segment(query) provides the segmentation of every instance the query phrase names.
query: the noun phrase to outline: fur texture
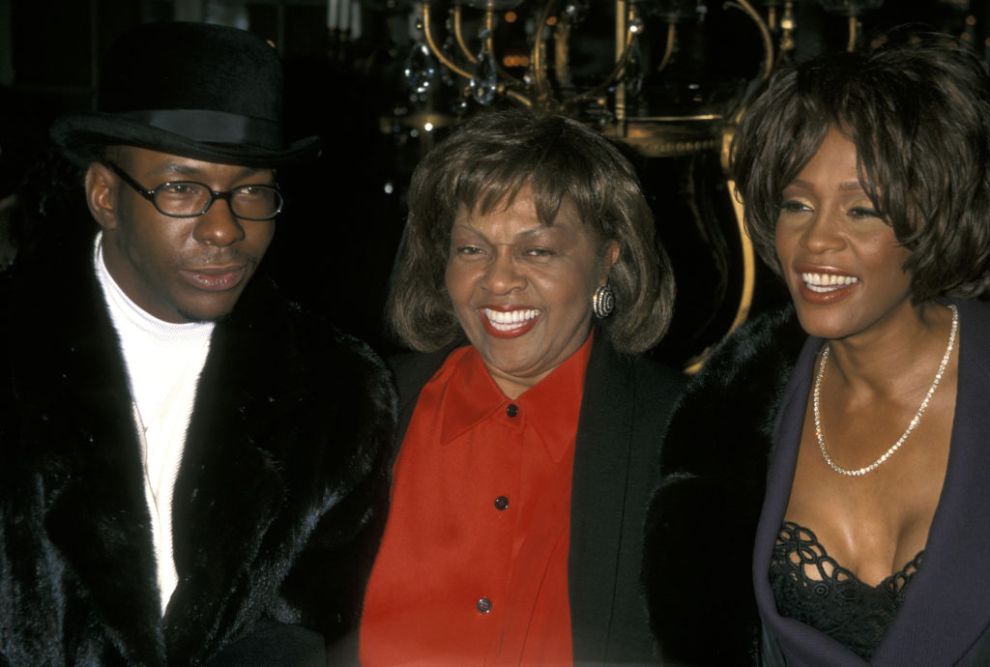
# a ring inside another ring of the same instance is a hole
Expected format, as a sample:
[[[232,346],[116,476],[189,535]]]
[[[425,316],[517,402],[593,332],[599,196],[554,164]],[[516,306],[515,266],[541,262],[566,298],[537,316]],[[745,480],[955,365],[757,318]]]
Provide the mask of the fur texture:
[[[281,299],[263,277],[255,277],[230,317],[217,325],[200,382],[173,499],[174,556],[180,581],[163,620],[160,616],[149,515],[144,496],[142,467],[123,360],[91,266],[91,249],[53,260],[20,276],[4,303],[2,415],[2,550],[0,554],[0,651],[13,665],[201,665],[251,630],[262,618],[313,627],[331,643],[356,629],[364,585],[380,535],[387,496],[386,462],[395,419],[395,402],[387,371],[369,349]]]
[[[661,484],[655,493],[647,516],[644,575],[653,631],[665,662],[694,665],[742,665],[755,661],[760,631],[751,578],[753,543],[765,489],[766,474],[779,400],[805,338],[790,307],[752,320],[718,348],[688,388],[671,421],[661,456]]]

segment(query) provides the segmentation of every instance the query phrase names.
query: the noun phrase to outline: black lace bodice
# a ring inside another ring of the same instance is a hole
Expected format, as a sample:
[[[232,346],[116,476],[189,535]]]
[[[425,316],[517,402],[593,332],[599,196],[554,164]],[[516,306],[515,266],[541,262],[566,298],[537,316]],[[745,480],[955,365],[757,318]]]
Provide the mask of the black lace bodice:
[[[829,556],[812,531],[792,522],[785,521],[782,526],[770,562],[769,577],[779,613],[815,628],[840,642],[865,659],[870,658],[893,619],[905,595],[905,588],[921,565],[923,550],[901,569],[874,586],[867,585]]]

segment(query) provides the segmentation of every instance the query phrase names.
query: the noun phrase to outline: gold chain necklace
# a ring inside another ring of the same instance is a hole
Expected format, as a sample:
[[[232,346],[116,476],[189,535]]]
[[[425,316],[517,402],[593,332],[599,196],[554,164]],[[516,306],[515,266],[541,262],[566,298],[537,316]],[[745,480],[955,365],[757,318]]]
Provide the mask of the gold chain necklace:
[[[865,475],[875,470],[889,459],[904,443],[919,424],[924,413],[947,368],[956,339],[959,321],[958,310],[955,305],[949,305],[952,315],[952,322],[947,346],[935,376],[924,398],[905,431],[891,447],[872,463],[861,468],[850,470],[836,464],[827,450],[821,424],[820,389],[826,366],[830,353],[830,348],[827,344],[823,349],[813,388],[813,405],[815,428],[818,447],[827,465],[835,472],[846,476],[857,477]]]

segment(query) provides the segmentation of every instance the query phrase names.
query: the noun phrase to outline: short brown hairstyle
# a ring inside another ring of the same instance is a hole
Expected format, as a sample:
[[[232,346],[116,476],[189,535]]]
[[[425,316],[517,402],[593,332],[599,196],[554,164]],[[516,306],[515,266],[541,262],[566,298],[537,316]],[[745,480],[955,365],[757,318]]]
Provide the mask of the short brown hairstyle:
[[[967,297],[985,294],[990,286],[987,263],[990,256],[990,83],[985,66],[964,43],[945,35],[897,30],[877,40],[879,45],[870,51],[824,55],[777,73],[745,115],[732,146],[732,171],[745,207],[747,228],[762,259],[779,272],[774,236],[783,191],[816,152],[831,126],[844,133],[856,146],[861,181],[872,202],[910,254],[903,267],[911,276],[912,299],[919,303],[944,295]]]
[[[621,254],[608,275],[617,303],[613,316],[597,322],[617,350],[634,354],[649,349],[661,339],[671,319],[674,293],[673,273],[669,260],[657,241],[652,212],[643,196],[635,170],[617,148],[599,134],[576,121],[560,116],[539,114],[523,109],[478,114],[461,125],[422,160],[413,174],[408,195],[409,215],[386,308],[390,324],[403,343],[421,352],[438,350],[463,337],[444,283],[452,226],[460,207],[487,213],[502,202],[510,202],[525,185],[531,188],[540,222],[551,226],[565,197],[573,202],[585,226],[597,236],[603,251],[608,240],[618,242]]]

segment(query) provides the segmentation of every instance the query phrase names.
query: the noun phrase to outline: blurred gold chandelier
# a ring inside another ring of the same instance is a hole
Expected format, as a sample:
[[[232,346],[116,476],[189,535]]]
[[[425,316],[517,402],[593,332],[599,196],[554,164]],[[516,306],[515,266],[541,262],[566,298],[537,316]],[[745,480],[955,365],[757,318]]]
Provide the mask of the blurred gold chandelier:
[[[724,83],[700,71],[684,73],[685,63],[700,50],[690,45],[692,40],[703,40],[708,3],[698,0],[594,0],[599,19],[607,14],[614,23],[609,28],[612,52],[593,81],[576,84],[571,60],[575,37],[589,26],[581,26],[592,11],[592,0],[425,0],[412,3],[416,40],[402,72],[410,89],[424,98],[443,76],[459,91],[462,112],[470,103],[485,106],[508,102],[548,112],[567,114],[598,127],[603,134],[627,145],[646,158],[686,157],[713,150],[720,158],[725,184],[731,197],[736,241],[739,249],[738,302],[729,332],[745,321],[750,310],[755,283],[756,257],[743,225],[743,213],[727,170],[729,148],[734,130],[750,96],[780,63],[792,58],[796,41],[796,4],[815,0],[730,0],[718,3],[721,21],[730,25],[730,39],[710,50],[732,53],[737,43],[747,41],[752,47],[748,74]],[[860,39],[861,13],[880,6],[883,0],[817,0],[825,11],[846,17],[848,25],[847,49],[854,50]],[[526,52],[517,49],[510,62],[507,45],[497,43],[496,34],[500,22],[514,22],[527,19]],[[697,368],[706,355],[702,354],[689,367]]]

